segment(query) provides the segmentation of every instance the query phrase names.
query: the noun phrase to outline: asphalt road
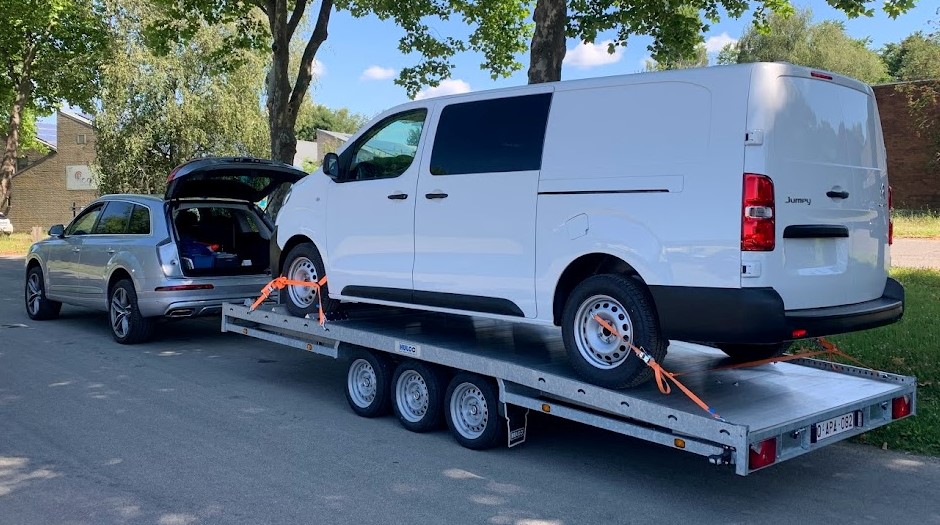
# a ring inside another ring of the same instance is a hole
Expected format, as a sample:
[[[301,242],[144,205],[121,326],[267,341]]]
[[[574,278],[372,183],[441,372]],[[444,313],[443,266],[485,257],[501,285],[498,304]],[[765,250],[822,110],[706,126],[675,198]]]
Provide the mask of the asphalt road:
[[[420,524],[479,523],[501,525],[628,523],[940,523],[940,461],[855,445],[835,445],[746,477],[736,477],[730,469],[713,467],[700,457],[539,415],[530,424],[529,442],[518,448],[476,452],[460,448],[446,431],[421,435],[406,432],[393,417],[371,420],[359,418],[348,410],[343,394],[344,364],[298,351],[219,332],[216,320],[165,324],[153,344],[122,348],[110,340],[104,315],[66,306],[58,321],[36,323],[27,318],[22,307],[22,260],[0,258],[0,524],[106,523],[187,524],[335,523]]]

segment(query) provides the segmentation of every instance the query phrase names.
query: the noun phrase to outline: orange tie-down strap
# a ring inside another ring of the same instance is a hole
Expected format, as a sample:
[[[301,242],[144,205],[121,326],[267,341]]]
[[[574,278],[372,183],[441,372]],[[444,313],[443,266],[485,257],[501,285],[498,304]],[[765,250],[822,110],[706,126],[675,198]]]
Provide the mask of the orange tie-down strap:
[[[322,326],[325,325],[326,318],[322,306],[322,300],[320,290],[327,282],[327,276],[322,277],[318,282],[292,280],[286,277],[282,276],[271,281],[261,290],[261,294],[251,306],[249,310],[253,311],[262,303],[276,290],[280,290],[289,286],[294,286],[313,287],[317,291],[319,324]]]
[[[637,347],[625,338],[609,323],[602,319],[599,315],[595,314],[594,319],[604,328],[614,334],[627,344],[638,357],[643,360],[646,365],[653,369],[656,382],[661,393],[668,394],[671,392],[671,388],[667,380],[672,382],[688,397],[697,405],[716,419],[723,421],[725,420],[713,409],[677,379],[676,375],[666,370],[649,354],[642,349]]]

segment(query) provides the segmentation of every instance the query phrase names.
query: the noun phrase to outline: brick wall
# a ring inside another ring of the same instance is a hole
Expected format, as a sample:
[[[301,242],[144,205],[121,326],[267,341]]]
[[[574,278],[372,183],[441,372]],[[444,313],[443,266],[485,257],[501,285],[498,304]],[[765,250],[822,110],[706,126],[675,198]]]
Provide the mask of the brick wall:
[[[29,154],[30,164],[13,179],[13,190],[12,205],[9,217],[17,231],[28,232],[32,226],[40,226],[44,230],[55,223],[67,224],[73,217],[71,209],[73,202],[77,208],[84,207],[97,197],[97,190],[67,190],[66,165],[93,165],[95,161],[95,132],[91,126],[64,113],[59,113],[57,119],[57,150],[39,159],[34,152]],[[81,134],[85,135],[85,144],[77,144],[77,137]]]
[[[932,156],[936,151],[936,144],[924,137],[918,137],[912,125],[906,97],[898,93],[896,84],[873,86],[879,109],[887,153],[888,174],[894,197],[894,207],[900,209],[940,209],[940,167],[931,163]],[[937,119],[940,119],[940,106],[935,108]]]

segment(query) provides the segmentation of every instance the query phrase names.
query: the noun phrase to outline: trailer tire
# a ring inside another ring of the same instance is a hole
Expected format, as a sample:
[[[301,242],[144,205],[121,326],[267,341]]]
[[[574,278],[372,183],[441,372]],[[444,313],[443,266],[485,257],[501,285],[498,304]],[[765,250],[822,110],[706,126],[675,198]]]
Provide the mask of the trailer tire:
[[[400,363],[396,369],[391,385],[392,405],[395,413],[403,427],[410,431],[419,433],[426,432],[439,428],[442,421],[443,403],[443,390],[442,379],[443,375],[440,369],[432,365],[417,361],[408,360]]]
[[[498,397],[495,387],[490,379],[472,373],[459,373],[451,380],[447,389],[445,411],[447,424],[457,442],[467,448],[477,450],[492,448],[499,442],[500,436],[504,434],[504,421],[499,412]]]
[[[357,415],[369,418],[384,416],[389,412],[391,373],[391,366],[386,358],[364,349],[356,348],[350,354],[345,393],[350,407]]]
[[[719,349],[735,361],[742,362],[754,361],[779,357],[785,353],[791,347],[792,342],[789,341],[775,344],[721,344],[717,345]]]
[[[325,283],[319,290],[311,287],[293,286],[289,285],[279,294],[280,302],[286,305],[288,311],[293,315],[299,317],[316,316],[321,306],[324,314],[335,314],[339,309],[340,301],[329,298],[329,284]],[[293,280],[312,282],[317,282],[325,276],[325,268],[321,257],[317,249],[312,243],[304,242],[291,249],[286,256],[281,275]]]
[[[652,378],[654,372],[630,348],[597,322],[594,317],[599,316],[614,327],[634,345],[644,350],[659,362],[666,356],[667,344],[662,337],[654,305],[648,293],[637,280],[622,275],[602,274],[589,277],[574,288],[565,306],[562,318],[562,330],[564,343],[571,365],[579,375],[592,384],[608,388],[619,389],[637,387]]]

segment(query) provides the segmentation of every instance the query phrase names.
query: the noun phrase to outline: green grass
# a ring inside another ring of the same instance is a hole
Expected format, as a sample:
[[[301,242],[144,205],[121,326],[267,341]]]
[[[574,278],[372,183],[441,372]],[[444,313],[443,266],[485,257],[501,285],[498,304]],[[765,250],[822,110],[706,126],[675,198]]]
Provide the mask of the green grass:
[[[0,255],[14,255],[25,256],[32,243],[31,235],[27,233],[15,233],[11,235],[0,234]]]
[[[904,210],[894,210],[893,214],[894,228],[894,235],[898,238],[940,238],[940,212],[931,210],[920,211]]]
[[[891,274],[904,285],[906,293],[905,315],[900,322],[885,327],[831,338],[839,348],[867,365],[876,369],[917,377],[918,384],[917,401],[917,415],[875,430],[856,438],[861,442],[896,450],[903,450],[921,454],[940,456],[940,346],[940,272],[926,269],[894,269]]]

